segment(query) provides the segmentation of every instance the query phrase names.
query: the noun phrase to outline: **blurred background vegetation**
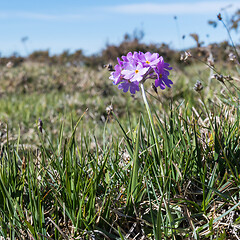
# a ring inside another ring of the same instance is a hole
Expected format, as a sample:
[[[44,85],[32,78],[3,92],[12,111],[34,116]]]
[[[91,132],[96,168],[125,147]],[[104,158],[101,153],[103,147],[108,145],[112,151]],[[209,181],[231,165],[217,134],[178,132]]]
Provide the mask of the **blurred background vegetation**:
[[[148,44],[143,43],[144,31],[136,29],[132,34],[125,34],[122,41],[119,45],[107,45],[99,54],[86,56],[81,49],[73,53],[66,51],[58,55],[50,55],[49,51],[36,51],[23,58],[16,53],[11,56],[0,58],[0,76],[1,80],[0,91],[0,120],[5,130],[7,124],[14,140],[20,132],[24,144],[37,142],[36,128],[38,119],[41,118],[50,135],[55,139],[61,124],[65,122],[66,131],[71,128],[71,119],[74,120],[88,108],[83,129],[91,131],[96,135],[101,135],[99,125],[103,127],[106,121],[110,121],[109,127],[115,128],[114,124],[108,119],[106,107],[112,105],[117,114],[124,122],[129,117],[127,113],[133,115],[141,111],[142,105],[138,95],[132,98],[118,90],[109,79],[109,73],[105,66],[109,64],[115,65],[117,57],[125,56],[129,51],[156,52],[163,56],[165,61],[170,63],[173,68],[171,76],[175,87],[156,94],[148,83],[148,91],[153,97],[149,96],[153,105],[157,106],[157,111],[162,114],[169,109],[170,101],[177,103],[184,101],[190,104],[198,104],[198,99],[192,88],[197,80],[201,80],[205,87],[206,95],[210,102],[212,97],[221,94],[221,83],[215,79],[211,79],[214,73],[208,66],[215,66],[224,76],[235,74],[236,58],[231,41],[226,41],[205,46],[196,33],[190,34],[196,43],[196,47],[188,49],[193,57],[183,62],[184,51],[179,51],[172,49],[166,44]],[[236,11],[227,24],[229,31],[239,31],[240,11]],[[220,22],[210,20],[209,24],[216,28]],[[23,38],[22,43],[26,44],[27,38]],[[5,138],[7,134],[1,133]],[[239,49],[237,43],[235,48]],[[136,116],[131,117],[136,120]]]

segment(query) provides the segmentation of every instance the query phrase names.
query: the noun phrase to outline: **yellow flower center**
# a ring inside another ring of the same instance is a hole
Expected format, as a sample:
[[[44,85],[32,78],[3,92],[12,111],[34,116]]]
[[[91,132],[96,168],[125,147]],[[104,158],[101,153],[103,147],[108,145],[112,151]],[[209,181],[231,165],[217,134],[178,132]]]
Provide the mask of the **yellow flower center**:
[[[149,64],[151,63],[147,60],[146,63]]]
[[[163,77],[162,74],[159,74],[159,78],[162,78]]]
[[[136,75],[139,71],[137,68],[135,71]]]

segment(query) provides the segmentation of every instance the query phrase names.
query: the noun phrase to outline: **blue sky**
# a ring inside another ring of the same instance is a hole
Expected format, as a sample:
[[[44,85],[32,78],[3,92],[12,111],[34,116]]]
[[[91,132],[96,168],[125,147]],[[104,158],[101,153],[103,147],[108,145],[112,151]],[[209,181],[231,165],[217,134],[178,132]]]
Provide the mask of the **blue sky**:
[[[131,33],[136,29],[141,29],[146,33],[142,41],[148,43],[166,43],[175,49],[193,47],[194,42],[189,35],[191,33],[199,33],[201,41],[205,41],[205,43],[218,42],[228,39],[227,34],[221,24],[215,29],[206,23],[210,19],[215,20],[218,12],[222,12],[224,19],[230,17],[233,12],[240,8],[240,0],[206,0],[201,1],[195,0],[157,0],[144,1],[142,0],[114,0],[43,0],[39,1],[27,0],[12,0],[6,1],[0,0],[0,29],[1,33],[0,42],[0,52],[4,55],[8,55],[14,52],[24,55],[35,50],[44,50],[49,49],[51,54],[61,53],[63,50],[67,50],[73,51],[77,49],[82,49],[86,55],[100,52],[107,44],[117,44],[121,42],[125,33]],[[232,31],[233,39],[239,43],[240,39],[240,35]],[[25,47],[21,40],[24,36],[28,36]],[[187,36],[183,41],[181,38],[182,34]],[[177,21],[173,19],[177,15]],[[220,10],[226,7],[226,10]]]

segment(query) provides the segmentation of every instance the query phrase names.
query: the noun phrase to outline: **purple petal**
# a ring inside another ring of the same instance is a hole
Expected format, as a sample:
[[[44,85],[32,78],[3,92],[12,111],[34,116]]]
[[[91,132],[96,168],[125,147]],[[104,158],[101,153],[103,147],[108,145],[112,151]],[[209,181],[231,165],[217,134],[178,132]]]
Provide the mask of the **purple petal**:
[[[155,81],[155,85],[156,89],[158,87],[160,87],[163,91],[166,87],[162,81],[163,80],[157,79]]]
[[[162,79],[165,84],[167,87],[171,88],[171,85],[169,85],[174,83],[169,79],[168,78],[164,78]]]

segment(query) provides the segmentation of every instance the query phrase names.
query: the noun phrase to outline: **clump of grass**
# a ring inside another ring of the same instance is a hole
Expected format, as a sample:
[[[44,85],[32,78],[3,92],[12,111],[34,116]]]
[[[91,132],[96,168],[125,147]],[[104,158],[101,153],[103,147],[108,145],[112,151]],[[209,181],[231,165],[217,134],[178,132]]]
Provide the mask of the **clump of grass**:
[[[77,123],[72,125],[72,131],[66,140],[63,136],[65,130],[64,126],[59,127],[57,143],[52,144],[49,135],[43,125],[43,133],[39,132],[39,144],[36,150],[27,149],[21,146],[21,140],[11,141],[7,138],[10,134],[5,131],[6,142],[1,146],[0,203],[0,233],[4,238],[27,239],[65,239],[69,238],[96,239],[122,239],[127,238],[158,239],[167,238],[174,239],[199,238],[215,236],[220,239],[229,236],[234,236],[238,235],[239,203],[239,175],[240,167],[238,161],[240,157],[239,144],[239,108],[231,95],[226,95],[213,106],[200,97],[201,102],[194,107],[184,103],[173,103],[164,119],[157,114],[153,118],[157,133],[157,140],[153,137],[150,124],[145,115],[141,115],[136,126],[132,124],[131,117],[128,123],[129,127],[120,119],[111,117],[122,130],[122,134],[103,145],[101,140],[85,134],[84,129],[84,119],[86,115],[81,117]],[[108,120],[105,125],[104,138],[108,138]],[[156,147],[158,143],[161,152],[159,156]],[[82,132],[80,139],[76,137],[77,132]],[[200,94],[204,95],[204,88]]]
[[[1,123],[0,128],[1,151],[0,156],[0,236],[6,239],[228,239],[238,239],[240,212],[239,194],[240,150],[239,98],[238,73],[233,69],[224,69],[219,65],[200,65],[195,63],[173,72],[176,88],[156,96],[153,90],[147,91],[150,111],[154,114],[150,122],[147,113],[141,113],[145,103],[138,101],[138,95],[134,98],[125,97],[118,93],[106,82],[101,90],[102,82],[106,77],[106,73],[92,71],[88,74],[88,69],[44,66],[41,70],[37,65],[24,65],[4,72],[5,79],[2,88],[11,90],[5,96],[5,100],[0,98],[1,120],[9,125]],[[21,71],[29,74],[27,78],[22,78]],[[106,114],[105,109],[108,104],[112,104]],[[56,84],[62,86],[57,91],[54,87]],[[40,73],[42,82],[36,82]],[[14,88],[20,91],[13,95]],[[42,89],[47,89],[46,93],[42,94]],[[41,117],[41,127],[37,120]],[[146,89],[151,89],[146,82]],[[212,79],[213,71],[216,75]],[[198,80],[193,91],[194,84]]]

